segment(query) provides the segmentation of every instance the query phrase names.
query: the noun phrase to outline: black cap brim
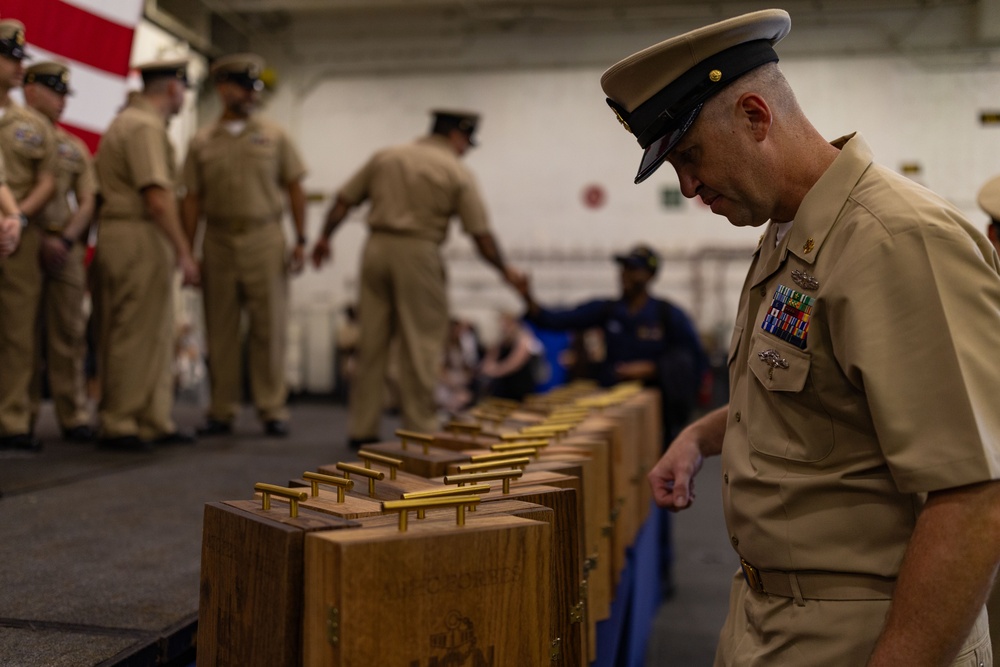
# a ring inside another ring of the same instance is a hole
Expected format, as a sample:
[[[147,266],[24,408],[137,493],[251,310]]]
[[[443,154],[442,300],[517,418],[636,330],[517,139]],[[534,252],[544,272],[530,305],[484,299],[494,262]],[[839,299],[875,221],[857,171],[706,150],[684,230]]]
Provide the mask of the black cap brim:
[[[643,182],[659,168],[686,133],[697,118],[704,104],[699,104],[680,119],[675,129],[667,133],[650,144],[644,151],[634,183],[637,184]]]

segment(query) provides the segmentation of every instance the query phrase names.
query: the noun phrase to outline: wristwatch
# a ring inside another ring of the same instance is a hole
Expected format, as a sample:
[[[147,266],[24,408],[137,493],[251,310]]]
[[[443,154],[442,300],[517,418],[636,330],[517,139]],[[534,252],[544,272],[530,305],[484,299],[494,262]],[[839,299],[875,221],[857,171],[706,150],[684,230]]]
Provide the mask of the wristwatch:
[[[75,244],[75,240],[62,235],[58,237],[65,247],[67,251],[71,251]]]
[[[29,222],[27,215],[20,211],[18,214],[20,221],[22,231],[28,226]]]
[[[303,246],[307,245],[307,238],[302,234],[298,234],[297,237],[297,245],[299,245]]]

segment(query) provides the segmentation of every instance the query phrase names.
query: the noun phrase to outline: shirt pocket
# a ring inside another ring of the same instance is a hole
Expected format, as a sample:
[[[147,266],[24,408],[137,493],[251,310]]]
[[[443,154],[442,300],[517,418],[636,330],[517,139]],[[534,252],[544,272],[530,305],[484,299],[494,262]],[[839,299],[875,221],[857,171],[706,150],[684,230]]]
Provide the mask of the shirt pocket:
[[[748,379],[748,437],[751,447],[759,453],[792,461],[810,463],[820,461],[830,454],[834,443],[832,419],[826,411],[810,377],[812,362],[811,354],[790,345],[762,331],[756,331],[750,341],[748,364],[753,377]]]

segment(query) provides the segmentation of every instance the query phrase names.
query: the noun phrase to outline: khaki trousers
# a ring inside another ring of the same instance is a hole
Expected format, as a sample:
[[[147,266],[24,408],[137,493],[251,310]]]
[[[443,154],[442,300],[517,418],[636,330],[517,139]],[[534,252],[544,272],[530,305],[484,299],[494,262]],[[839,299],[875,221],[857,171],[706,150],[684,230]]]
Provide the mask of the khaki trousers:
[[[0,262],[0,435],[19,435],[31,432],[34,418],[30,396],[36,372],[37,355],[38,317],[42,286],[42,276],[39,254],[43,231],[35,225],[29,225],[24,231],[18,248],[12,255]]]
[[[445,272],[437,243],[411,237],[376,232],[369,236],[363,253],[359,307],[360,332],[357,371],[352,383],[350,399],[350,438],[377,438],[379,420],[383,407],[384,379],[390,343],[394,337],[399,336],[399,387],[404,428],[421,432],[432,432],[438,429],[434,391],[439,378],[448,320]]]
[[[175,431],[175,427],[170,415],[173,403],[173,381],[172,366],[175,342],[174,312],[172,303],[175,256],[165,234],[151,222],[114,220],[100,222],[98,247],[95,259],[95,314],[98,319],[98,369],[101,387],[99,411],[100,436],[110,438],[134,435],[151,440]]]
[[[288,419],[285,362],[288,290],[285,237],[278,221],[245,232],[233,233],[207,226],[203,246],[203,290],[208,361],[211,390],[210,418],[230,423],[240,408],[242,392],[241,317],[245,311],[248,319],[248,365],[251,393],[258,416],[263,421]]]
[[[84,248],[78,243],[70,252],[66,264],[56,272],[43,270],[44,282],[41,307],[46,326],[46,354],[49,385],[58,422],[63,431],[89,423],[84,372],[86,349],[86,318],[83,308],[86,286],[86,270],[84,264]],[[40,376],[36,373],[32,388],[32,413],[36,415],[40,396]]]
[[[737,572],[732,583],[728,616],[721,634],[714,665],[721,667],[841,667],[866,664],[882,629],[890,600],[855,600],[849,601],[805,600],[798,606],[792,598],[755,594],[745,582],[741,572]],[[993,667],[987,616],[984,607],[952,667]]]

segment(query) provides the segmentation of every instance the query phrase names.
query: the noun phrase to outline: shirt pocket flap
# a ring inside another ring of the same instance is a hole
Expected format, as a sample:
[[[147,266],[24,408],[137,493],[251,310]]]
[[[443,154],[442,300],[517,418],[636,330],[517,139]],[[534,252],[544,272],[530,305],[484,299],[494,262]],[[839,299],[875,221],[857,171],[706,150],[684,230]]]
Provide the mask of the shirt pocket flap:
[[[754,375],[764,388],[770,391],[787,392],[800,392],[805,386],[809,373],[811,362],[811,355],[763,332],[755,332],[751,341],[748,363]]]

